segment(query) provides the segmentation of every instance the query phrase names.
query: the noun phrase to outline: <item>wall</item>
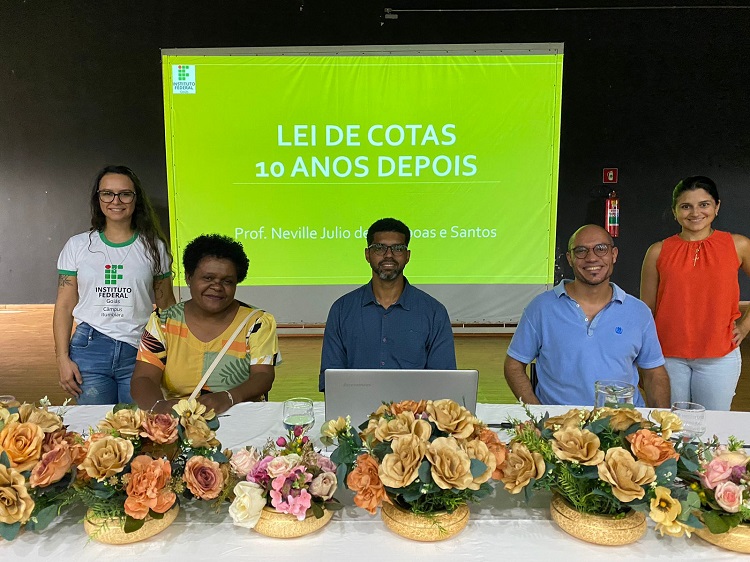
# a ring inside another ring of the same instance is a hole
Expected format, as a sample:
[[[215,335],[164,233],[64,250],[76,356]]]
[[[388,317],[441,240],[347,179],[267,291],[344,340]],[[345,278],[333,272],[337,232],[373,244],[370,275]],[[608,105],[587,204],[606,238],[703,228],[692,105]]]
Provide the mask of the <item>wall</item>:
[[[383,7],[416,9],[427,5],[445,8],[482,7],[479,2],[401,2],[277,0],[268,3],[228,1],[219,3],[163,1],[48,2],[41,0],[2,0],[0,12],[0,304],[53,303],[56,293],[56,258],[67,237],[88,228],[87,193],[96,170],[106,163],[126,163],[138,172],[166,223],[167,202],[160,65],[160,48],[301,45],[518,42],[565,42],[565,57],[557,240],[561,253],[572,230],[603,215],[602,167],[620,168],[621,222],[620,255],[613,280],[637,295],[641,260],[650,243],[677,231],[669,210],[671,188],[683,176],[701,173],[716,179],[724,202],[716,227],[750,235],[748,186],[750,177],[750,114],[748,110],[750,34],[750,9],[728,7],[711,9],[582,9],[555,11],[517,11],[510,2],[491,2],[500,12],[398,12],[398,20],[383,20]],[[547,6],[586,8],[594,2],[546,2]],[[742,299],[750,299],[750,282],[742,276]],[[543,3],[522,2],[526,9]]]

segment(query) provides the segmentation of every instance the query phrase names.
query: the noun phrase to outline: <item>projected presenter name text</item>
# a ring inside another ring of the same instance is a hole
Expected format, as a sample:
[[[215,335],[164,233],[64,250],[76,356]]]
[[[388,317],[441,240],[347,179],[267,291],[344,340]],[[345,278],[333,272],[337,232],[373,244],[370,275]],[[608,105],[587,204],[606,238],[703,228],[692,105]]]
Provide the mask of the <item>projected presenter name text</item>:
[[[440,126],[415,124],[376,124],[364,129],[358,124],[322,126],[299,124],[287,128],[278,124],[276,142],[278,147],[312,148],[319,147],[367,147],[371,150],[399,149],[401,153],[386,155],[354,155],[326,156],[300,154],[287,159],[269,162],[263,161],[256,163],[256,178],[364,178],[375,176],[379,178],[470,177],[477,174],[477,157],[473,154],[441,154],[437,155],[415,154],[403,154],[404,150],[411,148],[452,146],[457,143],[456,124],[447,123]]]
[[[304,225],[293,228],[273,227],[260,226],[256,228],[246,229],[242,227],[235,227],[234,232],[235,239],[252,240],[264,240],[268,239],[275,240],[318,240],[341,239],[365,239],[367,235],[367,228],[361,226],[355,229],[351,229],[336,225],[331,225],[320,227],[313,227]],[[417,239],[446,238],[497,238],[497,229],[478,226],[453,225],[445,228],[429,228],[419,227],[411,230],[412,238]]]

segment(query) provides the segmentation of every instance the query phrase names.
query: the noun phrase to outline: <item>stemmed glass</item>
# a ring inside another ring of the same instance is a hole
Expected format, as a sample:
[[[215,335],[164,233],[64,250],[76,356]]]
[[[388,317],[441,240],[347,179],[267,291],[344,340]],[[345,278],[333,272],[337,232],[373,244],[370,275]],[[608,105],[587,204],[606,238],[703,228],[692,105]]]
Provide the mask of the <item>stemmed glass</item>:
[[[690,402],[674,402],[670,410],[677,415],[682,421],[683,429],[676,433],[680,441],[689,442],[699,439],[706,431],[705,416],[705,407],[699,404]]]
[[[304,433],[313,427],[315,420],[314,415],[313,400],[306,398],[299,397],[286,400],[283,404],[283,424],[288,431],[292,430],[296,427],[301,427]]]

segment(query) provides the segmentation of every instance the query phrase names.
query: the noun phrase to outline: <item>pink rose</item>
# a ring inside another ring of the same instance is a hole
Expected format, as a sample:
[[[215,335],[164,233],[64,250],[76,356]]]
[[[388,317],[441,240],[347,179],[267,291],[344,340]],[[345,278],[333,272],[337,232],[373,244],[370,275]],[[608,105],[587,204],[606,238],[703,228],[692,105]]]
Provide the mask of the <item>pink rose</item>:
[[[318,459],[317,464],[323,472],[330,472],[335,473],[337,468],[335,464],[327,457],[323,455],[318,455]]]
[[[295,467],[299,466],[301,459],[298,454],[292,454],[288,455],[273,458],[268,464],[266,469],[268,474],[271,478],[275,478],[287,475],[291,473]]]
[[[258,450],[251,447],[250,450],[245,448],[241,449],[234,454],[230,460],[230,464],[234,471],[240,478],[244,478],[253,470],[260,460],[260,456]]]
[[[727,462],[717,458],[714,458],[709,464],[704,467],[704,471],[701,475],[701,481],[705,488],[712,489],[712,490],[717,487],[717,485],[730,479],[732,472],[732,466]]]
[[[736,513],[739,511],[742,500],[742,488],[730,481],[718,483],[715,489],[715,500],[723,510],[729,513]]]

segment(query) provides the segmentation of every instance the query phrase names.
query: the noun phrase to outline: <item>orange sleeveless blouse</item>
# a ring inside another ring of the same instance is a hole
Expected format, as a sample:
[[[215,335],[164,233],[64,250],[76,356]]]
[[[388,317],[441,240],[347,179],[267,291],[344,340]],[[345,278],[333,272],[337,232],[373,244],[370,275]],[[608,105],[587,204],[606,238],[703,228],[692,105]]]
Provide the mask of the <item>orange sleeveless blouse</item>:
[[[735,320],[740,317],[738,271],[740,263],[731,233],[715,231],[707,238],[700,241],[686,241],[676,235],[664,240],[656,265],[659,276],[655,320],[658,335],[664,356],[690,359],[722,357],[734,349],[732,334]]]

